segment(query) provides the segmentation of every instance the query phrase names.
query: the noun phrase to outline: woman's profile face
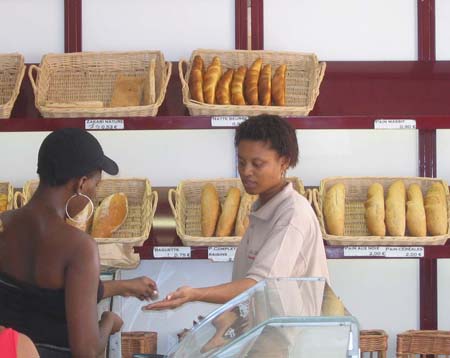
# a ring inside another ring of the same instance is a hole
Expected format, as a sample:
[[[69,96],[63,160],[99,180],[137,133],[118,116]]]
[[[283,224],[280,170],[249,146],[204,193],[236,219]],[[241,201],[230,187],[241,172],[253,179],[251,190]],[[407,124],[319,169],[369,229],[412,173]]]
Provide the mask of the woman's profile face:
[[[288,161],[286,157],[282,157],[272,148],[270,143],[261,141],[243,140],[238,144],[238,171],[245,189],[247,193],[255,195],[263,193],[279,185],[283,179],[283,173],[287,168]]]
[[[80,193],[88,196],[91,200],[95,199],[96,188],[101,179],[101,171],[99,170],[88,176],[87,176],[83,183],[81,188]],[[68,209],[70,216],[72,217],[76,215],[88,205],[89,201],[88,199],[84,197],[79,195],[71,200]]]

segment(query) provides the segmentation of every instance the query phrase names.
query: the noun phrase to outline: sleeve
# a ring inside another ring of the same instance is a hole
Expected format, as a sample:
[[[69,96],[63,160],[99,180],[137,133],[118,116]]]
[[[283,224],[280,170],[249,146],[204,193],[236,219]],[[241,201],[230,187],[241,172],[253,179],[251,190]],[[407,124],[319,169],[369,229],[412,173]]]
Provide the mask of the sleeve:
[[[306,272],[306,261],[302,251],[304,240],[304,236],[301,232],[291,225],[285,226],[275,226],[269,234],[269,238],[261,248],[256,256],[252,265],[247,273],[246,277],[254,280],[258,282],[266,278],[281,277],[291,277],[294,270],[297,272]],[[299,265],[302,267],[295,267]]]

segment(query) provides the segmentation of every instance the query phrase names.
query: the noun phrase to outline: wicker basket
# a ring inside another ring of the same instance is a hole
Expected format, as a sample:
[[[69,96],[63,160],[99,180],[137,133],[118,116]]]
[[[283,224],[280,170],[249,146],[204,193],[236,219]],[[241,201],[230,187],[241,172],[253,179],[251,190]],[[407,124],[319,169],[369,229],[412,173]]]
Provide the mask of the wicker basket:
[[[19,93],[22,81],[25,71],[24,59],[22,55],[18,54],[0,54],[0,118],[9,118],[15,102]]]
[[[319,63],[315,54],[309,54],[290,52],[280,52],[237,50],[230,51],[208,50],[201,49],[193,52],[190,61],[187,65],[186,74],[182,65],[187,63],[184,59],[179,62],[179,74],[182,85],[183,101],[192,116],[207,115],[247,115],[274,114],[282,116],[307,116],[314,106],[324,74],[326,66],[324,62]],[[261,58],[264,64],[271,64],[272,66],[287,65],[286,84],[286,106],[235,105],[215,105],[198,102],[191,99],[188,84],[192,63],[195,55],[201,55],[207,66],[214,56],[220,56],[223,68],[237,68],[242,65],[250,66],[256,59]]]
[[[235,178],[231,179],[187,180],[181,182],[176,189],[169,189],[168,198],[176,223],[176,231],[184,246],[237,246],[242,238],[238,236],[220,237],[201,237],[201,220],[200,203],[202,187],[207,183],[212,183],[216,188],[222,203],[229,189],[233,187],[238,187],[243,193],[244,189],[240,179]],[[292,177],[287,179],[292,182],[294,188],[301,194],[305,196],[306,194],[303,184],[299,178]]]
[[[5,194],[7,197],[7,210],[9,210],[13,209],[14,205],[13,204],[14,191],[12,185],[8,182],[0,182],[0,194]]]
[[[386,237],[374,236],[369,236],[365,221],[365,212],[364,203],[367,199],[367,192],[370,185],[377,182],[383,185],[386,194],[389,185],[396,180],[403,180],[406,186],[415,183],[420,186],[424,195],[428,189],[432,184],[437,182],[442,183],[446,190],[447,196],[447,201],[449,201],[449,193],[447,183],[439,179],[416,177],[334,177],[324,179],[321,181],[319,190],[313,190],[313,201],[316,213],[318,217],[324,239],[331,245],[375,245],[384,246],[443,245],[450,236],[449,230],[445,235],[437,236],[415,237],[406,236],[404,237],[384,236]],[[344,236],[331,235],[327,233],[322,211],[323,205],[323,199],[327,190],[336,183],[343,183],[346,189],[345,222]]]
[[[360,345],[361,357],[363,357],[363,353],[372,353],[376,351],[378,358],[387,358],[388,340],[388,336],[384,330],[360,330]]]
[[[95,208],[106,197],[114,193],[121,192],[125,193],[128,199],[128,213],[127,218],[123,225],[114,233],[112,238],[94,238],[99,245],[100,260],[103,269],[110,268],[131,268],[136,267],[139,263],[139,255],[135,253],[133,247],[143,245],[144,241],[148,238],[156,209],[158,200],[158,196],[156,191],[152,191],[150,183],[148,179],[131,178],[125,179],[103,179],[98,185],[94,202]],[[15,194],[14,201],[18,207],[17,202],[20,199],[20,205],[26,204],[30,199],[36,190],[39,183],[36,179],[25,183],[22,194]]]
[[[410,330],[397,335],[397,357],[406,358],[413,358],[431,355],[432,354],[439,355],[439,357],[450,357],[450,331],[426,330]]]
[[[147,332],[137,331],[135,332],[121,332],[121,348],[122,358],[132,358],[134,354],[138,353],[153,354],[157,353],[157,332]]]
[[[141,51],[139,52],[96,52],[57,54],[49,54],[44,56],[39,67],[31,65],[28,73],[35,95],[35,105],[44,118],[58,118],[123,116],[127,117],[148,116],[155,116],[164,99],[171,72],[171,62],[165,62],[163,54],[158,51]],[[118,74],[130,76],[148,76],[144,89],[144,104],[140,106],[120,107],[109,107],[116,78]],[[86,101],[102,101],[104,108],[86,108],[80,107],[68,108],[52,105],[52,103],[64,103],[83,102]],[[33,71],[37,71],[37,78],[35,83]]]

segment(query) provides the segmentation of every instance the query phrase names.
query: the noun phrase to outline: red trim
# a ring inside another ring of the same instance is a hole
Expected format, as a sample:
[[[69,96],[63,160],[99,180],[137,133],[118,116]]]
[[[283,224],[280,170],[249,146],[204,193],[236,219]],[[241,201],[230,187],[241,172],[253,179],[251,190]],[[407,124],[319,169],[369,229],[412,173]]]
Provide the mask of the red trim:
[[[235,0],[235,48],[245,50],[248,48],[248,13],[247,0]]]
[[[251,35],[252,41],[251,39],[252,50],[264,50],[264,21],[263,0],[251,0]]]
[[[437,292],[437,260],[433,259],[422,259],[420,262],[420,329],[425,330],[436,330],[438,327],[438,316],[437,309],[438,305]]]
[[[417,0],[418,18],[418,61],[435,61],[435,0]]]
[[[65,0],[65,53],[74,52],[82,52],[82,0]]]
[[[430,177],[436,177],[436,155],[437,157],[436,148],[436,130],[432,129],[423,129],[419,131],[419,176]]]

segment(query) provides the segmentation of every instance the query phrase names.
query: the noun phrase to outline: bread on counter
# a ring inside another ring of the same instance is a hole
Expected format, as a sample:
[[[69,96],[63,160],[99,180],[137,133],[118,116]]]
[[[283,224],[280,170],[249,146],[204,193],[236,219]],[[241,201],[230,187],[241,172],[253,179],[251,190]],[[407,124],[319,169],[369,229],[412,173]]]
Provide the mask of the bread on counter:
[[[94,215],[91,236],[98,238],[106,238],[111,237],[114,232],[118,230],[121,225],[125,222],[128,212],[128,201],[126,195],[123,193],[115,193],[105,198],[97,208]]]
[[[332,235],[336,235],[340,236],[344,235],[345,219],[345,185],[341,183],[337,183],[327,190],[324,199],[323,210],[327,232]]]
[[[369,231],[370,235],[381,236],[386,236],[385,214],[384,191],[383,186],[378,183],[373,183],[368,189],[367,200],[365,203],[365,219],[368,231]]]

